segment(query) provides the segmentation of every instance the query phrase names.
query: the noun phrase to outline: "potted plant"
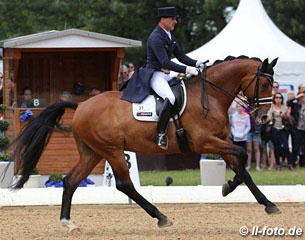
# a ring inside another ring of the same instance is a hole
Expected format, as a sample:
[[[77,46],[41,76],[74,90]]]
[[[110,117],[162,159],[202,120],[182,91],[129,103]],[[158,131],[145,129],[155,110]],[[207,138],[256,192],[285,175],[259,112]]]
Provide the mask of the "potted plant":
[[[30,176],[28,181],[24,184],[24,188],[39,188],[40,182],[40,176],[39,172],[37,168],[34,168]],[[22,167],[18,172],[16,176],[16,180],[21,177],[22,176],[20,176],[22,172]]]
[[[63,131],[70,132],[72,131],[72,126],[70,125],[58,125],[57,129],[58,127],[58,129]]]
[[[9,154],[4,153],[0,153],[0,162],[12,162],[12,156]]]
[[[5,174],[3,179],[0,180],[0,188],[8,188],[12,185],[13,181],[14,173],[14,163],[10,154],[2,153],[0,153],[0,173],[1,173]]]
[[[7,108],[7,106],[3,104],[0,104],[0,113],[3,114],[4,114]]]
[[[210,160],[221,160],[222,159],[220,155],[216,154],[201,154],[201,160],[209,159]]]
[[[0,104],[0,172],[5,174],[3,179],[0,182],[0,187],[3,188],[7,188],[12,185],[13,181],[14,173],[14,163],[12,159],[11,155],[4,152],[4,149],[6,149],[10,142],[9,138],[8,137],[4,135],[4,132],[8,130],[9,126],[9,122],[7,120],[3,119],[4,115],[5,112],[7,108],[5,104]]]
[[[49,178],[45,183],[45,186],[48,187],[63,187],[63,181],[62,183],[63,177],[63,175],[61,173],[55,172],[51,174]]]
[[[9,126],[9,122],[7,120],[3,119],[1,119],[0,122],[0,132],[3,132],[8,130]]]
[[[203,154],[201,155],[200,164],[201,185],[208,186],[220,186],[225,183],[226,165],[224,161],[219,154]]]
[[[1,136],[0,137],[0,149],[2,153],[3,150],[4,149],[9,145],[10,141],[8,137],[4,135],[3,135]]]

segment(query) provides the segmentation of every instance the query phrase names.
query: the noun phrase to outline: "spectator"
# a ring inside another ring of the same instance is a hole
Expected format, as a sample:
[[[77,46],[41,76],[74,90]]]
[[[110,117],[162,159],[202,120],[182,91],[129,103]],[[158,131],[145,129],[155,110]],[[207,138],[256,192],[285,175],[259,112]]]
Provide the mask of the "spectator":
[[[251,126],[250,122],[250,118],[248,114],[244,112],[244,109],[240,100],[237,103],[237,111],[232,115],[231,120],[231,132],[233,140],[233,143],[244,148],[245,151],[247,151],[246,144],[247,139],[247,135],[250,130]]]
[[[304,84],[302,83],[298,85],[298,90],[297,95],[300,93],[301,89]]]
[[[251,128],[247,135],[247,152],[248,156],[247,165],[246,169],[249,170],[251,169],[251,165],[253,152],[254,150],[254,155],[256,166],[255,170],[260,171],[260,159],[261,155],[260,153],[261,133],[261,126],[259,122],[260,121],[256,121],[253,116],[249,109],[247,107],[246,111],[247,113],[250,117]]]
[[[303,168],[305,164],[304,159],[305,133],[305,84],[303,84],[300,88],[298,93],[296,97],[288,100],[287,104],[291,109],[291,114],[293,117],[296,123],[296,129],[293,135],[293,146],[291,158],[289,164],[290,166],[295,167],[296,165],[297,158],[299,157],[299,166]]]
[[[130,79],[134,72],[135,68],[133,63],[131,62],[129,62],[128,65],[128,79]]]
[[[120,70],[118,81],[119,88],[117,89],[120,89],[125,83],[126,82],[127,82],[129,78],[128,75],[128,67],[125,65],[121,65]]]
[[[93,88],[89,93],[89,98],[93,97],[101,93],[101,91],[97,89]]]
[[[243,106],[244,106],[244,103],[242,101],[244,100],[244,96],[243,96],[242,92],[239,92],[239,93],[235,98],[231,104],[228,110],[229,118],[231,124],[231,119],[233,114],[237,111],[237,102]]]
[[[295,98],[295,92],[292,90],[288,90],[286,94],[286,101],[285,103],[288,109],[287,115],[288,131],[289,135],[288,139],[288,143],[291,143],[291,146],[289,146],[289,155],[288,159],[290,159],[292,155],[292,150],[294,147],[294,141],[295,125],[295,121],[292,115],[291,114],[291,107],[287,105],[287,101],[291,99]],[[295,167],[294,165],[293,167]]]
[[[22,108],[28,108],[27,104],[27,100],[33,99],[32,98],[32,90],[30,88],[26,87],[22,90],[22,93],[23,101],[20,106]]]
[[[71,96],[70,92],[66,91],[65,91],[61,92],[61,93],[59,97],[59,101],[63,101],[72,102],[72,94]]]
[[[287,118],[287,113],[288,109],[284,103],[283,96],[282,94],[278,92],[273,96],[272,105],[268,113],[268,119],[270,119],[271,120],[273,124],[272,133],[271,139],[274,146],[275,159],[276,163],[276,170],[279,171],[281,170],[281,165],[280,156],[282,156],[282,162],[284,162],[286,158],[287,160],[289,155],[288,142],[288,138],[289,134],[288,130],[285,126],[285,122]],[[292,167],[289,167],[290,170],[292,170]]]
[[[286,102],[290,99],[295,98],[295,94],[294,90],[288,90],[286,94]]]
[[[279,92],[279,82],[275,81],[273,82],[272,95],[273,95],[278,92]]]
[[[261,165],[262,169],[266,169],[267,167],[267,161],[269,166],[268,170],[273,170],[274,168],[275,157],[274,156],[274,148],[273,144],[271,140],[263,140],[262,138],[261,143],[261,150],[262,148],[261,157]]]

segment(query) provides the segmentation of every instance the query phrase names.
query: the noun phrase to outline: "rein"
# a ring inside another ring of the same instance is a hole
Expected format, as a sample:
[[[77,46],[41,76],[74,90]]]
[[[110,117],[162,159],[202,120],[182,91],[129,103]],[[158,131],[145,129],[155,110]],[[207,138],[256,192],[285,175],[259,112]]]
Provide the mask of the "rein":
[[[206,93],[205,83],[207,82],[208,83],[221,92],[226,96],[232,99],[243,107],[245,108],[245,106],[249,107],[251,111],[249,112],[252,114],[258,111],[260,105],[273,103],[272,102],[272,97],[262,98],[258,98],[259,92],[259,80],[261,76],[262,76],[266,77],[271,85],[272,87],[273,80],[273,76],[270,74],[261,71],[262,65],[260,65],[256,74],[253,80],[256,79],[254,94],[254,98],[252,99],[243,99],[222,88],[222,87],[207,79],[206,78],[206,72],[207,68],[205,67],[202,72],[202,73],[198,75],[200,81],[201,87],[202,96],[201,98],[201,102],[203,109],[203,115],[204,119],[207,116],[209,109],[208,97]],[[237,97],[243,104],[238,103],[235,99]],[[244,91],[246,91],[252,82],[251,80],[250,82]]]

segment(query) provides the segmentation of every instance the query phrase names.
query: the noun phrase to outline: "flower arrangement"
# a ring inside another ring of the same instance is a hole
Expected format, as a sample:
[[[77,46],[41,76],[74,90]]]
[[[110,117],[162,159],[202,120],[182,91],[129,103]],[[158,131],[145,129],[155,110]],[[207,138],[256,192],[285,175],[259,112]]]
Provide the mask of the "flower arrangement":
[[[3,104],[0,104],[0,113],[3,114],[4,114],[7,108],[7,106]]]
[[[222,159],[220,155],[216,154],[202,154],[201,157],[201,159],[205,159],[216,160]]]
[[[6,120],[2,119],[1,121],[0,119],[0,131],[3,132],[8,130],[9,126],[9,122]]]
[[[4,132],[8,130],[9,126],[9,122],[8,121],[3,119],[3,114],[5,113],[7,106],[3,104],[0,104],[0,113],[2,116],[2,118],[0,120],[0,153],[3,153],[3,150],[9,145],[10,141],[8,137],[4,135]]]
[[[6,161],[4,162],[12,161],[12,156],[9,154],[4,153],[0,153],[0,161]]]
[[[10,142],[9,138],[6,136],[2,135],[1,137],[0,135],[0,149],[2,150],[6,148]]]
[[[55,172],[51,174],[49,178],[45,183],[45,187],[63,187],[63,175],[61,173]],[[87,185],[91,185],[96,184],[93,181],[88,178],[86,178],[80,183],[79,187],[87,187]]]
[[[39,175],[39,172],[37,168],[35,167],[31,173],[30,175]],[[17,175],[23,175],[21,174],[23,169],[22,168],[18,170]]]

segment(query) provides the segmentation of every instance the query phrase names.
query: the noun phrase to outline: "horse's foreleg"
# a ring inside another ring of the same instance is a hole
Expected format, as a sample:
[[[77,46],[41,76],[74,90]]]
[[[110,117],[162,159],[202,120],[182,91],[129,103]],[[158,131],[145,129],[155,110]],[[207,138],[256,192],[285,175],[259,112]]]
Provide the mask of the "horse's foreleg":
[[[223,185],[223,189],[222,190],[223,196],[227,195],[231,192],[239,185],[244,182],[252,193],[258,202],[259,203],[265,205],[265,210],[268,214],[275,213],[279,213],[280,211],[275,204],[268,200],[265,195],[261,192],[253,181],[249,173],[245,170],[245,166],[247,158],[247,154],[244,150],[237,146],[234,146],[234,150],[237,150],[237,158],[238,162],[234,157],[230,156],[226,156],[225,158],[229,165],[236,174],[233,179],[233,181],[229,181]]]
[[[164,227],[172,225],[172,222],[153,205],[137,192],[130,178],[128,167],[124,164],[119,168],[112,166],[116,182],[116,188],[120,191],[124,193],[135,202],[145,210],[151,217],[159,219],[158,220],[158,226],[160,227]]]
[[[247,171],[245,171],[244,176],[245,176],[244,181],[247,186],[254,196],[259,204],[261,204],[265,205],[265,210],[268,214],[279,213],[280,213],[280,211],[276,205],[267,199],[267,198],[259,189],[253,181],[250,175]]]

